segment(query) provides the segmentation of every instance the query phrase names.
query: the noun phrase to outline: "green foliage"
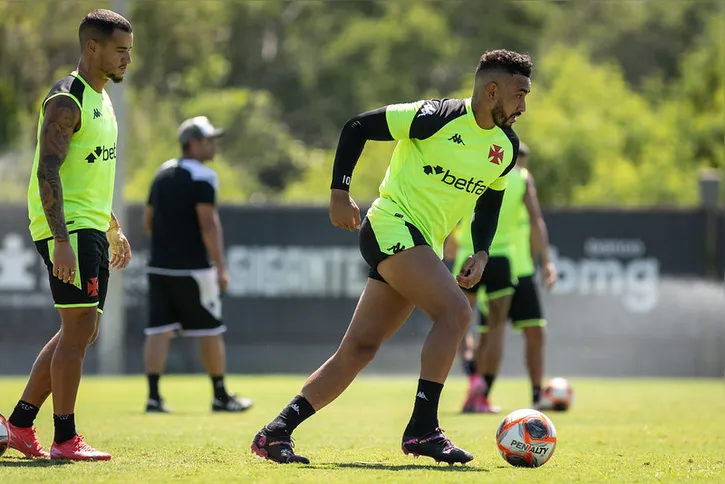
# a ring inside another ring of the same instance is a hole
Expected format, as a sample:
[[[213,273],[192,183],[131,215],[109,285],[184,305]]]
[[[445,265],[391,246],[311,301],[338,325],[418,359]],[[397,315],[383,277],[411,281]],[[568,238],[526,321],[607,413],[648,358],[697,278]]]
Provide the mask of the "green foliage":
[[[360,203],[369,205],[378,195],[379,186],[384,177],[395,146],[395,142],[368,142],[355,169],[354,181],[351,186],[351,195]],[[312,159],[305,173],[285,191],[285,200],[293,202],[304,202],[321,203],[328,202],[334,152],[327,153],[320,151]]]
[[[195,2],[191,4],[181,3],[175,0],[162,0],[150,1],[139,0],[130,2],[129,17],[134,27],[134,63],[131,67],[133,76],[143,80],[143,87],[152,89],[160,97],[179,94],[193,96],[207,89],[221,86],[229,73],[229,62],[224,58],[222,48],[230,30],[227,18],[227,7],[224,2]]]
[[[673,89],[672,97],[681,99],[680,106],[682,117],[687,120],[683,127],[694,142],[694,158],[701,164],[712,167],[725,168],[725,119],[723,115],[725,111],[725,15],[721,14],[710,17],[706,29],[696,46],[683,60],[681,67],[681,79]]]
[[[583,52],[556,46],[540,59],[527,113],[516,128],[520,136],[532,149],[532,170],[535,174],[540,198],[547,204],[614,205],[687,204],[695,202],[697,185],[690,140],[679,133],[681,128],[676,107],[670,102],[652,103],[629,88],[617,64],[593,65]]]
[[[13,92],[8,83],[4,81],[0,81],[0,118],[3,122],[0,126],[0,146],[12,146],[16,143],[18,135],[18,109],[13,100]]]
[[[262,184],[263,189],[258,189],[260,194],[268,196],[280,191],[293,179],[297,177],[306,164],[307,148],[302,144],[294,140],[287,128],[280,120],[282,116],[273,97],[268,92],[257,92],[244,89],[228,89],[216,91],[207,91],[188,101],[182,107],[183,118],[208,113],[214,122],[227,129],[228,135],[221,139],[221,146],[229,155],[229,162],[236,167],[246,181],[246,188],[250,193],[256,186],[255,182]]]
[[[273,201],[325,203],[327,199],[334,152],[342,124],[354,114],[391,103],[451,95],[470,96],[472,71],[482,49],[504,47],[531,52],[537,65],[528,111],[515,128],[533,150],[532,164],[543,203],[561,205],[607,205],[695,204],[698,170],[707,167],[725,170],[725,25],[722,1],[490,2],[420,0],[412,3],[377,0],[351,2],[327,1],[304,2],[227,0],[195,2],[127,0],[135,35],[134,58],[125,87],[129,104],[125,138],[127,197],[143,201],[152,177],[161,162],[180,154],[175,131],[183,118],[202,113],[227,130],[214,163],[220,174],[224,202]],[[54,81],[75,67],[78,57],[77,24],[93,8],[110,7],[111,1],[79,0],[61,2],[0,0],[0,178],[0,200],[22,200],[35,138],[38,105]],[[395,143],[370,142],[356,168],[352,193],[362,204],[375,198]]]
[[[652,76],[661,75],[669,81],[677,77],[679,58],[687,52],[709,18],[722,7],[722,0],[652,0],[626,1],[581,1],[557,2],[557,8],[551,10],[549,21],[543,28],[542,38],[544,46],[563,42],[584,48],[595,62],[613,61],[622,67],[625,77],[632,85],[639,86]]]

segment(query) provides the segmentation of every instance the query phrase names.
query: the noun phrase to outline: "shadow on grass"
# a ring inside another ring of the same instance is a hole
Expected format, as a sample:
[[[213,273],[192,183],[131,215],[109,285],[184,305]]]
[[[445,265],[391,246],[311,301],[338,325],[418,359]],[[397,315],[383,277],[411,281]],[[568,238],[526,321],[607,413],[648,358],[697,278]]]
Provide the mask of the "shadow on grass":
[[[0,468],[5,467],[25,468],[23,467],[34,468],[51,467],[71,464],[72,462],[68,460],[35,459],[31,458],[15,457],[2,457],[0,460]]]
[[[465,465],[448,465],[443,463],[438,465],[434,464],[423,465],[407,464],[404,465],[368,462],[354,462],[350,463],[331,463],[318,466],[312,465],[303,468],[332,469],[362,469],[392,471],[413,471],[417,470],[428,471],[455,472],[465,473],[470,472],[489,472],[489,470],[481,467],[476,467]]]
[[[123,413],[128,416],[151,418],[165,418],[188,417],[192,417],[196,418],[205,415],[209,414],[208,410],[192,411],[181,411],[159,412],[148,412],[142,411],[130,410]]]

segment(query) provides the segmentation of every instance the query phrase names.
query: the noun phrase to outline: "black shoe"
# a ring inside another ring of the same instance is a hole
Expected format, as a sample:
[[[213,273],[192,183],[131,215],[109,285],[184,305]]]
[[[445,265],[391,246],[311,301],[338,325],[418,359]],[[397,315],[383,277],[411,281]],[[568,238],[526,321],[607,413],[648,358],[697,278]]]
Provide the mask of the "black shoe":
[[[254,438],[251,447],[251,451],[260,457],[282,464],[294,463],[309,464],[310,462],[308,458],[295,454],[293,450],[294,444],[291,436],[285,434],[281,435],[271,435],[268,429],[265,426]]]
[[[216,397],[212,404],[212,412],[242,412],[247,410],[252,407],[253,401],[248,398],[241,398],[234,394],[229,394],[227,400],[225,401]]]
[[[474,459],[473,456],[468,452],[454,445],[443,433],[443,429],[438,429],[419,438],[403,436],[402,450],[407,455],[412,453],[414,457],[423,456],[431,457],[437,462],[444,462],[452,465],[456,463],[464,464]]]
[[[156,399],[149,398],[147,401],[146,408],[146,413],[170,413],[170,409],[166,405],[162,398]]]

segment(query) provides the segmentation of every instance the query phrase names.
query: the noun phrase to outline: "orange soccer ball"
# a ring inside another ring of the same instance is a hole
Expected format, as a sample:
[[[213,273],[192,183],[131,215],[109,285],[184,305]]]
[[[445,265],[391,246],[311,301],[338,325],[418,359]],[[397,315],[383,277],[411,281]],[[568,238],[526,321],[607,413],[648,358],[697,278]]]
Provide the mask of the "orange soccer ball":
[[[557,439],[555,427],[549,418],[541,412],[531,409],[519,409],[506,416],[501,423],[496,433],[496,440],[499,451],[504,460],[513,466],[522,467],[538,467],[544,465],[552,456],[556,447]]]
[[[564,378],[559,377],[550,379],[542,389],[540,402],[541,408],[545,410],[564,411],[568,410],[573,402],[574,396],[572,387],[568,380]]]

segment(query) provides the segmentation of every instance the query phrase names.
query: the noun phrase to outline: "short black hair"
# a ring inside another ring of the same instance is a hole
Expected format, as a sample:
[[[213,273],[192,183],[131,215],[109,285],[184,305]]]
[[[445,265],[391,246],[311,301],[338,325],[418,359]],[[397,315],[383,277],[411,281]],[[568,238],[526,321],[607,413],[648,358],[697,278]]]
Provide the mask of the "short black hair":
[[[507,72],[513,75],[522,75],[526,77],[531,77],[533,66],[530,55],[502,49],[487,51],[481,55],[476,71],[476,75],[482,72],[499,69]]]
[[[86,15],[80,24],[79,29],[79,40],[82,47],[89,39],[93,38],[97,40],[106,40],[112,36],[115,30],[120,30],[129,34],[133,32],[131,24],[128,20],[119,14],[110,10],[104,9],[96,9]]]

